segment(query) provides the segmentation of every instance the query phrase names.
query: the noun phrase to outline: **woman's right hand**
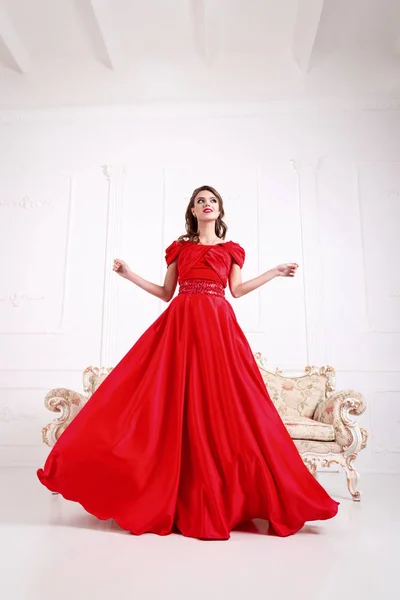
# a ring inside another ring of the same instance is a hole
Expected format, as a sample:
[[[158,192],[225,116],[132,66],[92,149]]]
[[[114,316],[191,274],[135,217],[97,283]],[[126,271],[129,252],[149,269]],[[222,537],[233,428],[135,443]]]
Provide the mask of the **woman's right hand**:
[[[121,276],[125,278],[129,278],[129,276],[131,273],[131,271],[129,267],[123,260],[119,259],[114,259],[113,268],[114,271]]]

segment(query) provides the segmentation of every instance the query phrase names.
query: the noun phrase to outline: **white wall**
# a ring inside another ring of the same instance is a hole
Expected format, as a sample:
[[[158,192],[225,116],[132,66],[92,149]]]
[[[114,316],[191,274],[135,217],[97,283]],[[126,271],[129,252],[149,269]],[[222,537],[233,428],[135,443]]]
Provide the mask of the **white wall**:
[[[110,269],[115,254],[127,260],[135,272],[160,283],[165,272],[164,249],[184,231],[184,212],[193,187],[207,183],[218,187],[224,198],[230,239],[240,242],[248,253],[242,276],[248,279],[280,262],[297,261],[301,266],[297,279],[273,281],[259,291],[232,303],[253,349],[290,372],[297,372],[309,364],[330,364],[337,369],[337,388],[354,388],[367,395],[368,411],[361,421],[371,434],[368,448],[359,456],[360,471],[400,471],[400,308],[399,243],[398,239],[400,180],[400,111],[377,106],[372,110],[356,110],[326,105],[322,109],[273,105],[267,106],[162,107],[50,111],[39,113],[0,113],[0,245],[2,260],[0,286],[0,464],[40,466],[47,452],[40,435],[41,427],[52,418],[43,405],[44,394],[52,387],[71,387],[81,392],[81,373],[87,365],[115,364],[167,305],[114,275]]]

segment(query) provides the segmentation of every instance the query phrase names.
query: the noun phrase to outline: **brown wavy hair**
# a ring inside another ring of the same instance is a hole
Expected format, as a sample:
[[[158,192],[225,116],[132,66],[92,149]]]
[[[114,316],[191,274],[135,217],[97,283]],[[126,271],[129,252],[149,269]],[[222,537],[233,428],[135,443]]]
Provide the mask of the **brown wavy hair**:
[[[222,240],[225,239],[228,227],[223,221],[224,213],[223,201],[221,195],[211,186],[206,185],[195,189],[193,192],[185,213],[185,224],[186,234],[182,235],[178,238],[178,243],[184,240],[199,243],[198,222],[197,218],[193,215],[192,210],[196,196],[203,191],[208,191],[215,196],[218,202],[220,214],[215,223],[215,235]]]

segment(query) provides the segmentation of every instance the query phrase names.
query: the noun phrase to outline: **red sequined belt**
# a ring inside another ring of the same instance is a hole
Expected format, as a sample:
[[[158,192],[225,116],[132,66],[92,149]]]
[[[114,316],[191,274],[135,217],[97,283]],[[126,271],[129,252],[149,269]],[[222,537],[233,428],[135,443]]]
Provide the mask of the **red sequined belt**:
[[[189,279],[180,282],[179,294],[207,294],[221,297],[225,297],[224,288],[222,284],[214,281],[202,279]]]

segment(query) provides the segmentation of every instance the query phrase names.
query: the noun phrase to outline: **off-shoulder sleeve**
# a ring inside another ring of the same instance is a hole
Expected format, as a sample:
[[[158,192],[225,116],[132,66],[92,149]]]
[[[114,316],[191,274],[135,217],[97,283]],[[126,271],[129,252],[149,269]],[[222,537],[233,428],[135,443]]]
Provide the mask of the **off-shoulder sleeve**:
[[[165,252],[165,259],[168,266],[176,259],[180,252],[182,248],[182,244],[181,243],[177,241],[173,241],[171,245],[167,247],[167,248]]]
[[[238,264],[240,268],[242,268],[245,260],[245,250],[237,243],[233,242],[229,242],[228,248],[231,255],[234,261]]]

